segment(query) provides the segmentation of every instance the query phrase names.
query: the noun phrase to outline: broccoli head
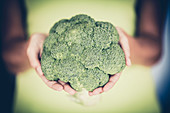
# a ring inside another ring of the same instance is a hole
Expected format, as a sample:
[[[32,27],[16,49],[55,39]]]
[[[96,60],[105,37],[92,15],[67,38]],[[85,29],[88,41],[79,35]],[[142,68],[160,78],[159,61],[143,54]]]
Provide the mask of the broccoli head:
[[[83,88],[89,91],[93,91],[97,87],[103,86],[107,83],[109,79],[109,75],[113,75],[113,74],[121,72],[125,67],[125,56],[123,51],[118,43],[119,39],[118,32],[112,24],[108,22],[104,22],[96,21],[89,16],[82,14],[74,16],[70,19],[63,19],[54,24],[54,25],[50,30],[49,35],[46,39],[43,45],[43,50],[41,60],[41,67],[44,74],[48,80],[56,81],[59,80],[70,83],[71,87],[79,92]]]

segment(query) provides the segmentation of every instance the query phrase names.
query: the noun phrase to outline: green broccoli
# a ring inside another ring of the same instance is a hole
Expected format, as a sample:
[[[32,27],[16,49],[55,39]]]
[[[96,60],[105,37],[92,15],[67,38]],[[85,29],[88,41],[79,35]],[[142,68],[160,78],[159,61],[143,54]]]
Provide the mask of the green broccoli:
[[[93,91],[97,87],[103,86],[107,83],[109,79],[109,75],[117,73],[121,71],[125,68],[125,56],[123,51],[118,43],[119,39],[118,32],[112,24],[108,22],[100,22],[95,20],[89,16],[82,14],[72,17],[70,20],[64,19],[54,24],[54,25],[50,30],[49,35],[46,39],[43,45],[43,50],[41,60],[41,67],[44,74],[48,80],[56,81],[60,79],[62,81],[70,83],[71,87],[79,92],[83,88],[89,91]]]

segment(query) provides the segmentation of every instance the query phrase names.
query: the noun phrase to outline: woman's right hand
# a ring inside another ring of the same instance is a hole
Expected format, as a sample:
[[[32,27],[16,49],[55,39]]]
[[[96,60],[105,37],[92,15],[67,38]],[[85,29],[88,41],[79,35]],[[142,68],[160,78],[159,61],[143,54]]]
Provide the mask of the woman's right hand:
[[[40,33],[36,33],[32,35],[31,36],[27,44],[27,55],[31,66],[35,69],[37,73],[47,86],[57,91],[61,91],[64,90],[70,94],[73,95],[77,92],[76,91],[70,87],[70,85],[59,80],[60,81],[51,81],[47,80],[43,73],[41,69],[41,64],[39,60],[40,57],[41,59],[41,55],[42,53],[44,40],[46,39],[48,35]]]

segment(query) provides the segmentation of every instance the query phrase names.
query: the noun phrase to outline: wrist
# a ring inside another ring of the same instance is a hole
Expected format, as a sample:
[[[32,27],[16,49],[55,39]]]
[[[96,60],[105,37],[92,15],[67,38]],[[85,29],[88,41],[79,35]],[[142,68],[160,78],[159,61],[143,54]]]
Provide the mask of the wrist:
[[[13,73],[17,73],[23,71],[29,67],[30,67],[29,64],[28,59],[26,53],[26,42],[27,44],[26,40],[18,40],[20,41],[16,41],[9,43],[11,44],[6,44],[9,46],[4,48],[3,47],[2,56],[2,57],[4,61],[5,65],[9,71]]]
[[[159,59],[161,55],[161,48],[159,42],[155,41],[152,40],[147,37],[128,37],[130,49],[131,56],[131,60],[133,64],[139,64],[147,66],[151,66],[155,64]]]

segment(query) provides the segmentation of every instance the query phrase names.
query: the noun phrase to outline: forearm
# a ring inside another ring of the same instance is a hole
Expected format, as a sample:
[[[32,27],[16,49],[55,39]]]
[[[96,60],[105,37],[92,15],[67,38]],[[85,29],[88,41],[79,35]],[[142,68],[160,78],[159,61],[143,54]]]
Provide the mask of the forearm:
[[[161,41],[159,40],[155,40],[155,38],[147,37],[142,36],[140,37],[128,37],[130,48],[131,55],[131,59],[133,64],[139,64],[147,66],[150,66],[156,63],[159,59],[161,55]]]
[[[131,55],[132,63],[135,64],[141,64],[143,65],[150,66],[158,62],[161,55],[162,45],[162,37],[164,22],[165,17],[166,5],[164,2],[156,0],[138,0],[136,6],[136,28],[135,37],[134,38],[128,37],[130,44],[131,51]],[[164,6],[163,8],[161,5],[161,4]]]
[[[18,40],[12,40],[8,42],[7,41],[2,50],[2,56],[6,66],[10,72],[11,71],[12,73],[16,73],[21,72],[29,68],[30,67],[26,53],[26,48],[27,44],[26,40],[20,39],[16,39]]]
[[[26,22],[23,15],[23,9],[20,8],[21,4],[19,0],[8,0],[10,1],[5,1],[2,8],[4,12],[2,13],[3,19],[0,25],[1,31],[1,37],[0,35],[1,39],[2,37],[0,46],[2,49],[2,57],[7,68],[13,73],[17,73],[21,71],[23,71],[29,67],[28,59],[26,55],[26,34],[26,29],[25,22]]]

